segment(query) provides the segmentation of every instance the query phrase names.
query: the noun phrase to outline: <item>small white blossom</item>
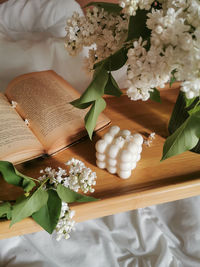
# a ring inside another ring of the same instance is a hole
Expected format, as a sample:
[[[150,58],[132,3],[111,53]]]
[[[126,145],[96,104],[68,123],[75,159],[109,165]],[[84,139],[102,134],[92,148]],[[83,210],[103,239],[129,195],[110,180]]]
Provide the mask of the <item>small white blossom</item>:
[[[200,78],[192,81],[188,81],[182,82],[181,86],[181,90],[184,92],[185,92],[187,98],[190,99],[195,97],[200,96]]]
[[[57,187],[57,185],[63,182],[66,176],[67,175],[66,170],[63,169],[59,167],[58,168],[57,172],[56,170],[51,168],[52,167],[46,167],[45,170],[41,170],[40,173],[42,174],[44,174],[37,179],[40,181],[44,181],[49,178],[49,184],[54,185],[52,186]]]
[[[11,104],[12,108],[16,108],[17,106],[17,102],[13,101],[11,101]]]
[[[28,119],[25,119],[24,121],[27,126],[31,125],[30,124]]]
[[[45,189],[53,186],[55,188],[60,184],[76,192],[80,189],[85,193],[89,192],[93,193],[94,189],[93,187],[96,183],[96,173],[91,171],[91,169],[86,167],[82,161],[73,158],[67,162],[66,161],[66,165],[70,167],[68,172],[64,169],[58,167],[58,170],[52,169],[51,167],[47,167],[43,170],[39,170],[41,175],[38,179],[40,182],[44,182],[43,188]],[[72,220],[75,213],[74,211],[70,210],[67,203],[62,202],[60,217],[55,229],[56,238],[57,242],[63,238],[68,239],[70,235],[71,230],[74,230],[75,221]]]
[[[152,132],[152,134],[151,132],[146,140],[145,139],[143,143],[147,146],[150,147],[152,143],[155,138],[155,134],[156,136],[155,132]]]
[[[73,220],[72,219],[75,214],[75,211],[70,210],[67,204],[67,203],[62,202],[61,213],[60,212],[60,217],[55,229],[56,239],[58,241],[59,241],[63,238],[66,239],[70,238],[70,234],[72,230],[75,230],[74,225],[75,227],[75,221]]]
[[[172,70],[170,65],[168,65],[165,57],[161,56],[162,50],[152,45],[148,51],[145,49],[146,41],[143,42],[141,36],[138,41],[133,41],[133,48],[129,49],[128,54],[128,58],[127,62],[128,66],[127,75],[128,78],[127,83],[128,90],[127,91],[127,95],[133,100],[137,100],[142,99],[140,100],[146,101],[150,96],[150,92],[156,87],[164,87],[166,82],[169,80],[169,75]]]
[[[137,15],[136,14],[136,12],[138,8],[143,9],[149,10],[151,6],[151,4],[155,1],[153,0],[119,0],[119,5],[123,8],[122,12],[125,14],[127,14],[131,16]]]
[[[76,192],[80,190],[84,193],[88,193],[89,192],[93,193],[94,192],[94,188],[92,187],[96,185],[96,177],[97,179],[96,173],[91,171],[91,169],[86,167],[84,163],[77,159],[73,158],[67,162],[66,161],[66,165],[70,167],[68,172],[62,168],[58,167],[58,170],[53,169],[50,167],[46,167],[45,170],[41,170],[40,172],[42,175],[37,179],[42,182],[49,178],[49,184],[55,187],[56,188],[58,184],[61,184],[70,189]]]
[[[151,139],[155,139],[155,134],[156,136],[155,132],[152,132],[151,134],[150,132],[149,139],[153,140]]]
[[[95,172],[91,172],[93,171],[91,169],[86,167],[84,163],[79,160],[73,158],[67,162],[66,163],[67,166],[69,166],[69,168],[68,185],[70,189],[75,191],[76,193],[80,189],[85,193],[90,192],[94,192],[94,190],[93,186],[96,185],[96,179],[97,177]]]

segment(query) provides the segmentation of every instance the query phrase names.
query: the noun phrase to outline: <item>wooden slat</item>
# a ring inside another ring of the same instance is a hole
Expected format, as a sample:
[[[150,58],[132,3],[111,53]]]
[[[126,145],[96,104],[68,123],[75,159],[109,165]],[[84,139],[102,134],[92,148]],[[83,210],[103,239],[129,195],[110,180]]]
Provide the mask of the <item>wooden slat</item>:
[[[151,147],[143,147],[142,158],[133,172],[131,178],[126,180],[122,180],[115,175],[111,175],[105,170],[98,169],[95,164],[95,142],[107,131],[105,130],[97,134],[92,142],[88,139],[52,157],[44,159],[37,159],[17,166],[18,170],[33,177],[39,177],[39,170],[48,166],[57,167],[59,166],[64,167],[64,162],[73,157],[77,158],[85,162],[88,167],[97,172],[97,184],[93,196],[101,199],[100,201],[80,204],[75,204],[71,206],[76,212],[75,218],[77,222],[117,213],[143,207],[198,195],[200,191],[200,155],[190,152],[186,152],[182,154],[160,162],[163,144],[167,135],[167,126],[174,104],[178,92],[177,83],[172,89],[161,90],[162,102],[161,104],[151,101],[145,102],[140,101],[134,102],[129,100],[125,95],[119,98],[111,97],[106,98],[107,103],[106,114],[111,118],[113,125],[119,125],[121,129],[127,129],[142,133],[145,137],[154,130],[156,133],[156,137]],[[9,221],[0,222],[0,239],[23,234],[42,230],[32,219],[28,218],[18,223],[9,229]],[[7,184],[1,178],[0,183],[0,200],[13,200],[23,192],[21,190]]]

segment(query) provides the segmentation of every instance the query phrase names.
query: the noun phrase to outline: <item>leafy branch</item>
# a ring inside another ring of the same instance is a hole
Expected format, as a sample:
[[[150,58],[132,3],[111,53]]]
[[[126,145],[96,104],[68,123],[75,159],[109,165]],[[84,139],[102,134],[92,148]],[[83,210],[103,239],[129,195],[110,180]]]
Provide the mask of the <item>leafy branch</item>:
[[[145,40],[149,40],[151,32],[146,26],[147,14],[147,10],[137,10],[136,15],[130,17],[129,22],[127,33],[127,37],[121,48],[107,58],[93,65],[94,71],[93,79],[90,84],[80,98],[75,100],[71,102],[72,105],[80,109],[91,108],[88,112],[85,117],[85,126],[89,136],[92,140],[92,136],[96,123],[97,119],[99,115],[106,107],[106,103],[103,98],[103,95],[106,94],[119,97],[122,93],[117,83],[111,73],[112,71],[116,71],[126,64],[127,59],[127,55],[128,49],[132,46],[132,42],[137,39],[141,36]],[[86,7],[92,6],[96,6],[102,8],[106,11],[110,13],[114,13],[120,15],[122,8],[117,4],[108,3],[100,2],[90,2]],[[151,99],[160,102],[160,97],[159,92],[155,89],[151,95]]]
[[[188,150],[193,150],[199,142],[200,136],[200,102],[198,97],[190,100],[186,98],[184,93],[180,92],[171,117],[169,125],[169,130],[171,134],[166,140],[163,149],[163,155],[161,160],[163,160],[173,156],[184,152]]]
[[[7,161],[0,161],[0,172],[3,178],[6,182],[15,186],[19,186],[23,188],[24,194],[19,197],[14,204],[7,202],[0,203],[0,218],[7,219],[11,220],[10,226],[22,220],[27,217],[31,216],[39,225],[49,233],[52,233],[56,226],[58,222],[60,216],[61,210],[61,206],[62,202],[72,203],[75,202],[79,202],[98,201],[93,197],[87,196],[77,193],[61,184],[59,184],[56,188],[49,184],[49,178],[47,177],[44,181],[40,181],[31,177],[26,176],[19,172],[17,170],[13,165],[13,164]],[[37,184],[32,180],[37,180]]]
[[[97,65],[93,76],[93,79],[90,84],[86,90],[79,99],[74,100],[71,104],[76,107],[82,109],[84,109],[90,107],[90,109],[86,115],[85,118],[85,126],[89,135],[90,139],[92,139],[92,135],[95,127],[97,119],[100,113],[104,110],[106,106],[105,100],[101,97],[105,94],[113,95],[116,96],[120,96],[122,93],[119,88],[110,71],[107,70],[108,62],[112,62],[116,69],[116,67],[118,63],[115,64],[115,56],[113,60],[113,58],[109,58],[101,63],[102,64]]]

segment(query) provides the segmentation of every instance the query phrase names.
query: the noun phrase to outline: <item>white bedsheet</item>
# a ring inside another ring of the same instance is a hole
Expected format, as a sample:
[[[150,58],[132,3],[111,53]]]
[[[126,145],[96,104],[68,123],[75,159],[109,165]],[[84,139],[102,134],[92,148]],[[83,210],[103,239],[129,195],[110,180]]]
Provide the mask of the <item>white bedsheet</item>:
[[[45,232],[16,237],[0,241],[0,267],[27,267],[31,266],[42,267],[61,267],[66,266],[75,267],[79,266],[86,267],[141,267],[145,266],[152,267],[200,267],[200,197],[192,198],[155,206],[149,207],[77,224],[76,231],[71,234],[71,239],[58,242]],[[73,0],[10,0],[0,6],[0,87],[3,91],[11,79],[23,73],[40,70],[53,69],[69,81],[78,90],[83,91],[89,82],[90,78],[86,76],[82,69],[83,60],[86,50],[79,56],[72,58],[65,52],[63,43],[65,20],[75,10],[81,11],[78,5]],[[118,80],[123,81],[122,74],[117,73]]]

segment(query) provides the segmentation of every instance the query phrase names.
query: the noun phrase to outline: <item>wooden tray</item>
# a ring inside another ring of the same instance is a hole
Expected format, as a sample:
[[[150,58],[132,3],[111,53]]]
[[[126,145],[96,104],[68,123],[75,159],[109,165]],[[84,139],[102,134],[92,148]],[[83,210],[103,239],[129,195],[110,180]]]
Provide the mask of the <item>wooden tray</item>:
[[[37,159],[17,166],[18,170],[33,177],[39,177],[39,170],[48,166],[57,167],[59,166],[64,167],[64,162],[73,157],[84,161],[86,165],[96,172],[98,177],[97,182],[93,196],[101,199],[100,201],[80,204],[70,205],[76,212],[75,220],[78,222],[96,218],[143,207],[172,201],[198,195],[200,191],[200,155],[190,152],[186,152],[178,156],[173,157],[161,163],[162,150],[164,141],[167,135],[167,126],[178,92],[178,84],[175,84],[171,89],[167,88],[161,92],[162,104],[151,101],[145,102],[139,101],[135,102],[128,99],[125,95],[119,98],[111,97],[106,97],[107,104],[106,113],[111,119],[113,125],[118,125],[122,129],[127,129],[141,133],[145,136],[152,132],[156,132],[156,138],[150,147],[143,146],[142,158],[133,172],[131,178],[127,180],[123,180],[114,175],[109,174],[106,170],[98,169],[95,164],[95,142],[107,131],[105,130],[97,134],[92,142],[88,139],[67,149],[51,158],[43,159]],[[9,221],[0,221],[0,239],[7,238],[13,236],[39,231],[42,228],[36,224],[30,217],[9,228]],[[21,193],[20,189],[8,185],[0,178],[0,200],[14,200]]]

